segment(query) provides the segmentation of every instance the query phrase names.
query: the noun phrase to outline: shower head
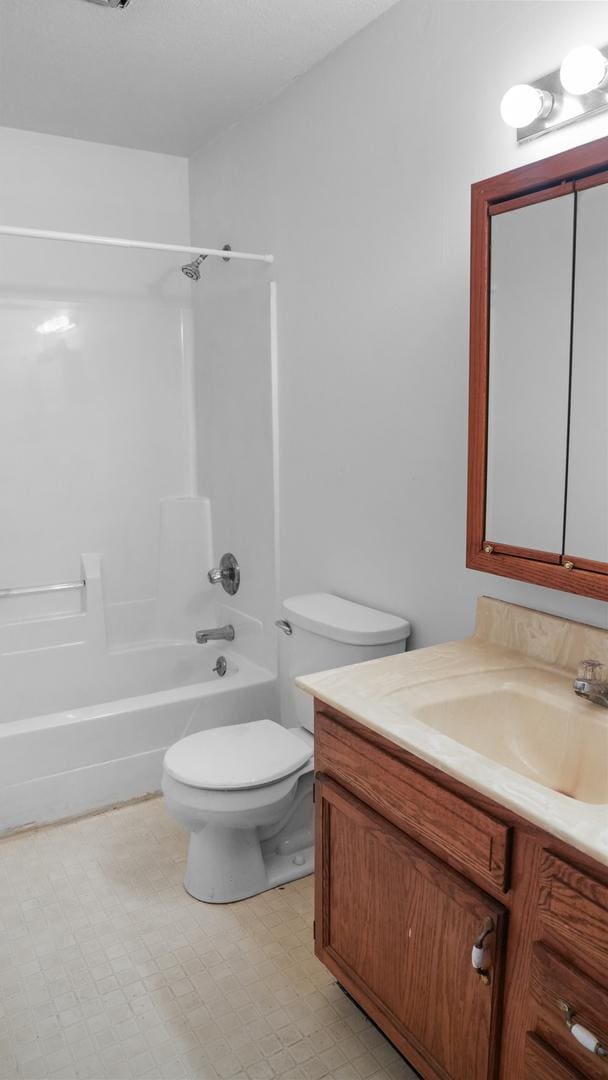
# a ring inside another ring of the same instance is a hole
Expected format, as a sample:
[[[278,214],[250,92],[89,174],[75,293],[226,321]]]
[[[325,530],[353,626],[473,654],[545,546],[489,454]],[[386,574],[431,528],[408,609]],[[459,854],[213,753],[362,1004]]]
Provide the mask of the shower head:
[[[207,255],[199,255],[196,259],[189,263],[182,266],[181,269],[182,273],[192,281],[199,281],[201,276],[200,271],[201,264],[207,257]]]

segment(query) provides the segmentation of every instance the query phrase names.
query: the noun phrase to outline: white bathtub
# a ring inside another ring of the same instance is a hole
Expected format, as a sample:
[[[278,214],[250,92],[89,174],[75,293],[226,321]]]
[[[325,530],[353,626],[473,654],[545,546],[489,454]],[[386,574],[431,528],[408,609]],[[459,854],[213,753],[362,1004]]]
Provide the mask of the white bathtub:
[[[169,745],[186,734],[226,724],[268,717],[277,719],[276,676],[226,649],[167,642],[107,651],[102,662],[87,663],[87,653],[69,644],[3,656],[0,738],[0,833],[24,826],[57,820],[160,790],[162,756]],[[226,675],[222,678],[211,670],[220,654],[229,660]]]

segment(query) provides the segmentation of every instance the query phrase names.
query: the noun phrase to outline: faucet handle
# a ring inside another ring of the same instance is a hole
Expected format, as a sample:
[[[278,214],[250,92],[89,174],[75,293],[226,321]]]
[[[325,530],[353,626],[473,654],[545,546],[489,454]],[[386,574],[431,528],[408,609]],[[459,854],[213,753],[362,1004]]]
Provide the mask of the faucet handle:
[[[587,682],[608,682],[608,670],[600,661],[592,659],[584,659],[579,664],[577,675],[577,679]]]

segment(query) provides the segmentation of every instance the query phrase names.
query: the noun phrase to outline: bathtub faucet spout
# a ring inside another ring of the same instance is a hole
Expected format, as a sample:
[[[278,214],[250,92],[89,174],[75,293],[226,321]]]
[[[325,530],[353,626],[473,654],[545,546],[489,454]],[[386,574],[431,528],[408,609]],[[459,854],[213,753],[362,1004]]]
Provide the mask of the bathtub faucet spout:
[[[205,644],[213,640],[220,640],[233,641],[235,637],[235,633],[234,628],[230,623],[222,627],[214,628],[203,630],[196,631],[195,637],[198,644]]]

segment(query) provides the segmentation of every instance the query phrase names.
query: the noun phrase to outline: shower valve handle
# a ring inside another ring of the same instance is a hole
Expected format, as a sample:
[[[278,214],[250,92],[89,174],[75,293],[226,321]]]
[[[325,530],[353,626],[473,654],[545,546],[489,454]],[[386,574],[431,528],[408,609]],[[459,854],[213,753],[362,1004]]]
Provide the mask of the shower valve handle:
[[[220,560],[219,567],[209,570],[207,576],[210,583],[214,585],[221,584],[224,590],[231,596],[236,594],[239,588],[240,582],[240,570],[238,562],[235,556],[231,553],[225,553]]]

